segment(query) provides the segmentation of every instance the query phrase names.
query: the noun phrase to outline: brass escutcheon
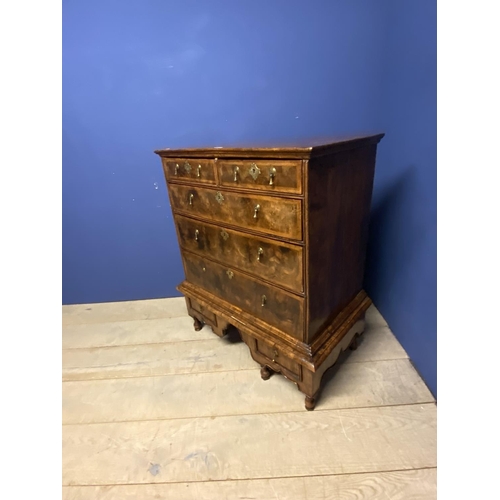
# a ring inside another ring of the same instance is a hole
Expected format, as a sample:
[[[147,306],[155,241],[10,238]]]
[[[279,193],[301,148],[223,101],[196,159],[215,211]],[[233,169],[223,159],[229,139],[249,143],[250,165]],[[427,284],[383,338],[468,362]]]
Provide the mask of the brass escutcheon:
[[[225,230],[221,230],[221,236],[225,242],[228,239],[229,235]]]
[[[191,173],[190,172],[192,168],[190,164],[186,161],[184,164],[184,169],[187,173]]]
[[[253,163],[252,163],[250,168],[249,171],[250,176],[251,176],[255,181],[261,172],[257,164]]]
[[[216,201],[220,204],[222,204],[224,200],[224,198],[221,192],[217,192],[215,196]]]
[[[232,279],[234,275],[234,274],[231,270],[227,270],[229,271],[226,271],[226,273],[230,280],[231,279]]]

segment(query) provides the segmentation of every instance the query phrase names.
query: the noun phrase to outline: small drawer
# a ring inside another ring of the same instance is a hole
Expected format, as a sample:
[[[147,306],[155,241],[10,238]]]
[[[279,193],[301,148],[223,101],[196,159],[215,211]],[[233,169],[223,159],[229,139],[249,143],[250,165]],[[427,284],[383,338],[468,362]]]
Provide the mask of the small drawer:
[[[285,369],[285,375],[296,381],[301,381],[301,365],[287,357],[282,352],[279,347],[275,346],[271,347],[263,342],[256,340],[256,350],[270,361],[271,369],[274,363],[280,367]]]
[[[217,165],[221,185],[231,187],[238,187],[275,192],[298,194],[302,194],[302,162],[298,160],[218,160]]]
[[[199,320],[211,326],[217,327],[217,319],[214,313],[209,310],[203,306],[193,299],[188,298],[189,302],[189,308],[194,312],[194,316],[197,316]]]
[[[190,298],[190,304],[191,308],[198,312],[199,312],[212,323],[213,323],[217,326],[216,318],[215,314],[205,307],[196,301],[194,299]]]
[[[211,184],[216,184],[215,175],[214,160],[206,159],[178,159],[162,158],[162,161],[165,174],[168,181],[185,180],[192,182]]]
[[[302,240],[302,200],[281,198],[250,193],[244,195],[224,190],[211,189],[204,187],[193,187],[176,184],[170,184],[169,191],[172,209],[191,216],[202,217],[211,221],[225,223],[262,232],[267,234],[295,240]]]

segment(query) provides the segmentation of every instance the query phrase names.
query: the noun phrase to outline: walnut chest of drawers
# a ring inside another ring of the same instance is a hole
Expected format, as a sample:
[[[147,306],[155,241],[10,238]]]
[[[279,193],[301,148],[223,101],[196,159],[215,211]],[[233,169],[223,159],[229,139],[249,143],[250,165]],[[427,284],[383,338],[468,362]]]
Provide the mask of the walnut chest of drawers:
[[[295,383],[306,396],[306,409],[313,409],[317,400],[322,376],[336,361],[343,349],[356,347],[357,337],[363,333],[365,312],[371,302],[363,288],[364,267],[377,145],[383,134],[280,147],[205,148],[154,151],[161,157],[185,272],[185,280],[177,287],[184,296],[196,330],[208,324],[217,335],[223,336],[230,326],[238,329],[254,360],[261,365],[261,375],[264,380],[277,371]]]

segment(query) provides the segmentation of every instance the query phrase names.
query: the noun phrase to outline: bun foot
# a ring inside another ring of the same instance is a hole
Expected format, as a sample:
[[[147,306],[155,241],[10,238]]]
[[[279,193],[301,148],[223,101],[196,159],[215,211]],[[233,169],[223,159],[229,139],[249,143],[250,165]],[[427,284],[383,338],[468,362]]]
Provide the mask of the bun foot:
[[[314,410],[314,409],[316,405],[316,399],[312,397],[306,396],[305,401],[305,406],[306,410],[310,411]]]
[[[260,371],[261,375],[261,378],[264,380],[268,380],[270,377],[272,373],[272,371],[266,366],[262,366]]]
[[[204,324],[196,318],[194,318],[194,329],[195,331],[199,331],[203,328]]]

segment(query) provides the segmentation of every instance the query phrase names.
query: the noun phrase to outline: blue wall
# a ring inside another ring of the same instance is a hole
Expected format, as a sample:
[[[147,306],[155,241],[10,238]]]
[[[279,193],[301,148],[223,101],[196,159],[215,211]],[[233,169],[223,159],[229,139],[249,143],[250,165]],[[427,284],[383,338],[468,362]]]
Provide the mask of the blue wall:
[[[437,204],[436,159],[436,65],[436,2],[432,0],[410,0],[406,1],[391,1],[388,13],[389,28],[385,48],[385,76],[381,94],[384,107],[382,114],[383,126],[386,136],[380,144],[376,170],[367,266],[366,289],[400,341],[433,393],[437,395],[436,363],[437,291],[436,208]]]
[[[359,0],[252,0],[170,1],[166,0],[88,1],[63,1],[63,300],[64,304],[139,299],[179,295],[174,287],[184,278],[160,162],[152,150],[159,148],[275,140],[382,129],[388,133],[381,143],[377,169],[367,288],[424,375],[433,378],[418,354],[435,346],[426,336],[435,331],[435,36],[435,1]]]
[[[68,2],[63,3],[63,299],[66,304],[174,296],[183,273],[159,158],[152,151],[157,148],[204,144],[217,145],[234,141],[275,139],[358,130],[372,125],[379,115],[378,93],[382,76],[380,45],[383,34],[380,11],[369,1],[360,2],[248,1],[102,1]]]

